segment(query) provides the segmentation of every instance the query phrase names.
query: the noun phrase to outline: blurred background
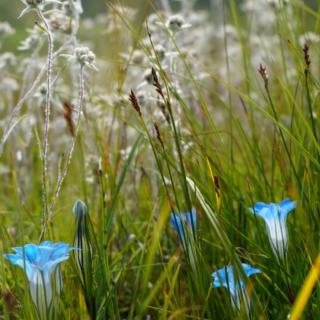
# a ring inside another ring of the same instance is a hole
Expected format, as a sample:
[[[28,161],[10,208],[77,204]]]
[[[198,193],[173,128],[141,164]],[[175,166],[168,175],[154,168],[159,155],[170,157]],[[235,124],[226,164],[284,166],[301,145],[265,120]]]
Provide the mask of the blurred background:
[[[0,20],[6,20],[11,21],[15,20],[19,11],[23,6],[20,0],[0,0]],[[119,1],[109,0],[83,0],[82,3],[85,9],[85,15],[92,16],[102,11],[107,9],[108,4],[112,3],[119,2]],[[129,5],[135,7],[142,2],[146,2],[146,0],[125,0],[120,2],[124,5]],[[198,5],[203,7],[208,6],[210,0],[198,0]],[[177,5],[179,1],[171,1],[173,5]],[[156,4],[160,1],[156,0],[154,2]]]
[[[20,20],[16,20],[24,6],[21,0],[0,0],[0,21],[9,21],[16,31],[15,35],[4,39],[4,44],[0,49],[0,51],[7,50],[14,51],[19,43],[26,36],[26,28],[31,27],[35,18],[30,14],[24,17]],[[120,3],[123,5],[130,6],[136,8],[141,8],[141,10],[146,7],[146,3],[150,0],[81,0],[84,8],[84,13],[83,18],[87,17],[91,17],[108,10],[108,5],[115,3]],[[232,0],[197,0],[197,8],[205,10],[210,10],[210,2],[219,2],[224,1],[228,3]],[[173,9],[178,8],[180,0],[170,0]],[[317,0],[305,0],[304,2],[310,5],[316,5]],[[154,6],[160,6],[160,0],[153,0]],[[234,0],[241,4],[242,0]]]
[[[0,21],[8,21],[14,27],[16,31],[15,35],[8,38],[4,40],[4,46],[0,50],[0,51],[4,51],[4,47],[9,50],[14,50],[21,40],[25,37],[26,34],[25,29],[32,26],[33,20],[32,14],[27,15],[20,20],[16,20],[24,6],[21,0],[0,0]],[[145,7],[147,0],[120,0],[122,1],[114,0],[81,0],[84,8],[84,13],[83,18],[87,17],[91,17],[104,12],[108,10],[108,5],[116,3],[121,3],[122,5],[134,7],[134,8]],[[197,6],[205,9],[209,10],[209,4],[211,0],[197,0]],[[178,8],[180,2],[176,0],[171,0],[172,8]],[[153,2],[156,6],[160,6],[159,4],[160,0],[154,0]]]
[[[0,0],[0,19],[3,20],[13,21],[17,16],[22,5],[20,0]],[[85,15],[92,16],[106,9],[109,3],[114,3],[120,1],[108,0],[83,0],[82,2],[85,9]],[[144,3],[148,0],[124,0],[119,2],[123,3],[122,4],[136,7],[140,2]],[[198,0],[197,3],[199,7],[205,8],[209,8],[209,4],[212,0],[202,0]],[[304,2],[311,4],[315,4],[317,0],[305,0]],[[178,5],[179,1],[175,0],[171,0],[172,6]],[[152,1],[156,4],[159,3],[159,0]],[[227,3],[232,0],[223,0]],[[237,2],[241,3],[241,0],[237,0]],[[214,1],[222,1],[220,0],[213,0]]]

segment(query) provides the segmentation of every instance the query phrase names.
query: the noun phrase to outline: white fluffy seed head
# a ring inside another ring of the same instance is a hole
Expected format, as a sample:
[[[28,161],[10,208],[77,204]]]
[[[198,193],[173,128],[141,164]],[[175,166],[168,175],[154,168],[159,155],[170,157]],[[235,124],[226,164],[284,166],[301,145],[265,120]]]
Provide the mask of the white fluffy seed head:
[[[184,18],[180,15],[172,15],[174,16],[170,16],[167,21],[167,26],[170,30],[175,31],[177,31],[181,29],[184,24]]]

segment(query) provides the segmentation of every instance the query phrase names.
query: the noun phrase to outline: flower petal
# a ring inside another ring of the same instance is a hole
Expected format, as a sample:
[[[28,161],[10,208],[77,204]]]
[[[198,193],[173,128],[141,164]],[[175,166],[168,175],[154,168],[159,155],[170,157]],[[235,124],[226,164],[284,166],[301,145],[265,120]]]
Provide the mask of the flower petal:
[[[261,273],[261,270],[260,269],[251,267],[249,264],[243,263],[242,262],[242,266],[247,276],[248,277],[249,277],[254,274],[259,273]]]
[[[289,199],[285,199],[279,203],[279,208],[280,206],[281,211],[285,212],[287,214],[296,208],[296,201],[293,201]]]

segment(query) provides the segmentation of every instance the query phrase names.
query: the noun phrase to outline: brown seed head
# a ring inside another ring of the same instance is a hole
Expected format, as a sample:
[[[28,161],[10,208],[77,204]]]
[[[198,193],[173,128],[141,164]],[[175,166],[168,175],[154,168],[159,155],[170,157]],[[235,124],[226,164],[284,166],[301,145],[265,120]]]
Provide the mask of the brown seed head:
[[[160,131],[158,126],[157,123],[154,123],[153,125],[155,129],[157,138],[159,141],[162,147],[164,148],[164,144],[162,139]]]
[[[261,63],[258,69],[258,73],[259,72],[264,82],[265,88],[269,87],[268,86],[269,77],[267,71],[266,66],[263,66]]]
[[[307,75],[310,69],[311,64],[310,53],[309,54],[310,48],[309,46],[306,42],[305,44],[302,50],[303,50],[305,63],[305,74]]]
[[[142,117],[141,109],[137,98],[133,90],[132,89],[129,95],[129,99],[131,103],[131,104],[135,110],[136,110],[140,117]]]

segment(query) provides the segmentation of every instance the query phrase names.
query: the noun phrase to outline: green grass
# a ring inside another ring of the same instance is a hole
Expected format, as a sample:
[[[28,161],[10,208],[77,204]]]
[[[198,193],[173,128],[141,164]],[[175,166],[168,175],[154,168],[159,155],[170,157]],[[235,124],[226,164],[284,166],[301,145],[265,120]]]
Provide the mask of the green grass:
[[[235,265],[237,277],[243,276],[242,261],[262,270],[246,283],[251,300],[250,319],[285,319],[290,312],[307,275],[320,250],[320,220],[319,67],[319,43],[311,43],[309,49],[311,64],[309,70],[298,36],[307,31],[319,32],[319,2],[313,7],[294,0],[277,12],[274,28],[257,34],[268,60],[259,62],[266,66],[269,82],[263,82],[254,59],[257,47],[250,45],[250,37],[255,34],[250,14],[242,13],[234,0],[224,2],[225,22],[235,26],[238,47],[237,63],[229,59],[232,39],[224,37],[221,52],[210,51],[197,58],[186,55],[180,39],[164,28],[166,44],[177,56],[178,73],[170,72],[156,52],[156,36],[147,37],[146,12],[156,12],[153,4],[137,5],[140,10],[135,21],[114,6],[109,6],[109,18],[118,22],[109,34],[95,19],[96,26],[89,32],[81,25],[78,38],[89,40],[100,61],[99,72],[87,71],[85,82],[85,110],[70,167],[44,237],[48,240],[73,243],[76,232],[76,220],[71,209],[78,198],[88,205],[90,219],[87,223],[92,255],[89,260],[90,284],[85,285],[73,255],[62,266],[64,286],[58,302],[58,314],[52,318],[76,319],[126,319],[248,319],[247,310],[234,311],[227,288],[211,288],[211,273],[229,264]],[[6,143],[0,162],[0,219],[0,319],[36,319],[36,314],[23,270],[12,265],[2,255],[11,252],[11,248],[29,243],[37,243],[42,229],[42,167],[41,152],[44,126],[43,105],[30,98],[23,106],[21,116],[37,115],[35,124],[29,127],[21,120]],[[63,117],[63,102],[77,97],[78,73],[61,57],[54,61],[54,75],[59,75],[53,91],[50,143],[48,201],[52,201],[58,174],[66,163],[66,156],[72,138],[65,123],[61,134],[55,130],[56,120]],[[272,251],[263,220],[248,211],[257,202],[278,202],[287,197],[297,201],[297,209],[288,215],[289,244],[286,262],[277,259]],[[160,100],[150,106],[140,103],[141,115],[133,108],[128,98],[131,89],[138,95],[138,84],[132,70],[137,67],[139,77],[153,66],[158,77],[145,87],[146,93]],[[193,205],[197,212],[196,233],[184,226],[185,237],[191,240],[182,246],[177,233],[170,224],[170,210],[190,211]],[[304,310],[304,319],[320,319],[320,289],[317,283]],[[5,93],[0,92],[2,107],[1,118],[6,120],[12,107]],[[3,72],[5,77],[14,77],[20,86],[23,72],[19,70],[17,66]],[[141,50],[147,59],[138,66],[133,60],[134,50]],[[166,118],[161,121],[155,114],[161,102]],[[208,84],[198,79],[198,71],[208,72]],[[40,52],[45,63],[46,36]],[[275,44],[265,43],[267,33],[276,40]],[[17,104],[20,95],[17,90],[11,99]],[[225,77],[218,73],[222,66],[226,66]],[[130,54],[128,60],[123,59],[122,52]],[[202,34],[193,40],[195,48]],[[28,53],[22,53],[18,59],[24,60]],[[22,152],[22,161],[17,156],[17,151]],[[63,42],[58,38],[55,49]],[[35,74],[27,82],[29,88]],[[160,21],[166,20],[157,12]],[[159,127],[158,135],[153,124]],[[177,89],[176,80],[182,85]],[[122,152],[128,148],[127,156]]]

